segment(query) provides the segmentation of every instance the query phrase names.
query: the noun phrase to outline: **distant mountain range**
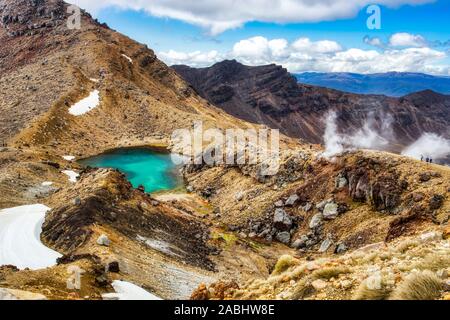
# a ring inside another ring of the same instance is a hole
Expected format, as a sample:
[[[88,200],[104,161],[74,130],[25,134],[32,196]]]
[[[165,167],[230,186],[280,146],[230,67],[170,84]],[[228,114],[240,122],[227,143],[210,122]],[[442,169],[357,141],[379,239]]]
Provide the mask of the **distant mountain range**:
[[[357,94],[380,94],[395,97],[401,97],[416,92],[426,90],[432,90],[444,94],[450,94],[450,77],[436,76],[418,73],[404,73],[394,72],[364,75],[352,73],[321,73],[307,72],[309,73],[294,74],[299,83],[307,84],[324,87]]]

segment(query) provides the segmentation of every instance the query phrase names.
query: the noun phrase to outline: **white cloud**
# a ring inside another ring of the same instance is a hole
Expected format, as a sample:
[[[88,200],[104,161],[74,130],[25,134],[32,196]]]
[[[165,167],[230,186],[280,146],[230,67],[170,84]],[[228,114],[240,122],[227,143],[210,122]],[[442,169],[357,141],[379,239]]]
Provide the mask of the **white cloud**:
[[[378,73],[394,71],[403,72],[420,72],[434,74],[450,75],[450,66],[444,62],[447,57],[446,52],[426,47],[400,48],[393,48],[389,47],[383,50],[366,50],[355,48],[346,49],[336,42],[328,40],[314,41],[307,38],[301,38],[290,43],[284,39],[277,39],[271,40],[260,36],[242,40],[236,43],[228,53],[220,53],[216,51],[206,52],[184,53],[173,51],[159,53],[160,58],[168,64],[185,64],[196,67],[205,67],[225,59],[235,59],[247,65],[260,65],[274,63],[282,65],[292,72],[316,71],[321,72],[335,72]]]
[[[337,42],[326,40],[319,41],[313,42],[308,38],[300,38],[293,43],[292,46],[295,50],[300,51],[311,53],[330,53],[340,51],[343,49]]]
[[[373,4],[373,0],[256,0],[240,1],[218,0],[199,0],[193,1],[177,0],[75,0],[69,0],[94,14],[100,9],[113,6],[120,9],[143,10],[154,16],[172,18],[203,27],[215,35],[227,30],[240,27],[246,23],[253,21],[283,23],[294,23],[328,21],[354,17],[363,8],[368,5]],[[436,0],[378,0],[376,4],[396,7],[407,4],[416,5],[433,2]]]
[[[389,40],[389,45],[393,47],[425,47],[427,46],[427,42],[425,38],[420,35],[415,35],[407,33],[396,33],[391,36]]]
[[[367,44],[372,46],[381,48],[385,47],[385,45],[383,41],[378,37],[371,37],[367,36],[363,38],[363,42]]]
[[[159,58],[171,65],[180,64],[187,64],[193,67],[199,67],[208,66],[217,62],[222,61],[225,57],[218,52],[214,50],[207,52],[196,51],[189,53],[179,52],[172,50],[167,51],[169,52],[163,52],[159,54]]]

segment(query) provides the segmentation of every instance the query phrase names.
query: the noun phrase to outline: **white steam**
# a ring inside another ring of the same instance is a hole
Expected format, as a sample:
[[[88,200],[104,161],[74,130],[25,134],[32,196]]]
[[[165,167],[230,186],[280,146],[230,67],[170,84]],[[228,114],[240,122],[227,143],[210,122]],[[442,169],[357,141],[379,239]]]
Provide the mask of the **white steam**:
[[[436,134],[432,133],[424,133],[420,138],[404,150],[402,151],[402,155],[409,156],[418,159],[432,158],[434,160],[444,159],[450,155],[450,140],[444,138]]]
[[[351,134],[339,133],[338,129],[336,112],[329,112],[325,119],[326,127],[324,135],[325,150],[322,155],[326,158],[332,157],[347,150],[360,149],[368,149],[385,150],[393,139],[392,122],[392,116],[382,116],[380,129],[376,130],[376,123],[374,115],[370,114],[367,120],[360,129]]]

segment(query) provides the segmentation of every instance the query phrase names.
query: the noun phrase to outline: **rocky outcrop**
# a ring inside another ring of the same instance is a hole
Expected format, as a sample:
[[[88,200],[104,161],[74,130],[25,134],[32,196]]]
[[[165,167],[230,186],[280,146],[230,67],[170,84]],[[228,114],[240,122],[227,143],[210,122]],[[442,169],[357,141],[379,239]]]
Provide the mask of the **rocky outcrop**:
[[[203,238],[195,238],[195,234],[207,232],[207,228],[197,221],[181,216],[176,209],[162,205],[153,206],[151,198],[143,192],[133,189],[122,174],[116,171],[102,170],[88,170],[82,175],[81,179],[73,188],[68,190],[61,196],[67,199],[80,198],[79,204],[69,202],[53,209],[47,216],[43,226],[42,237],[51,247],[65,254],[71,254],[88,242],[93,235],[93,227],[97,224],[103,225],[113,229],[127,237],[143,243],[162,242],[170,244],[170,249],[167,253],[184,259],[193,265],[212,270],[214,266],[207,257],[214,250],[206,245]],[[110,246],[110,239],[103,233],[99,238],[92,239],[98,244],[104,246]]]
[[[0,3],[0,26],[4,28],[8,31],[8,35],[12,37],[24,35],[33,35],[39,33],[48,28],[52,28],[64,22],[66,15],[65,9],[66,5],[63,0],[2,0]]]
[[[400,203],[400,198],[403,191],[407,189],[408,185],[405,180],[400,180],[399,176],[396,172],[376,174],[374,170],[370,168],[371,164],[369,167],[363,166],[351,169],[346,169],[346,171],[339,174],[340,179],[345,179],[348,183],[348,188],[349,194],[354,201],[365,202],[373,205],[374,209],[378,211],[394,212]]]

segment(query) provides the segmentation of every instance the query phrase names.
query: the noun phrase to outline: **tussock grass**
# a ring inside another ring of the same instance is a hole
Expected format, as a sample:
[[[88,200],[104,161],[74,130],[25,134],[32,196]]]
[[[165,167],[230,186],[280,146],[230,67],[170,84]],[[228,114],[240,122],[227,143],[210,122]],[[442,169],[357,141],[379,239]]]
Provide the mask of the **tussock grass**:
[[[274,275],[278,275],[286,271],[291,267],[297,264],[298,261],[296,259],[289,255],[284,255],[280,257],[275,266],[272,274]]]
[[[427,255],[426,255],[422,261],[414,263],[411,266],[411,270],[413,269],[424,270],[430,270],[435,272],[441,269],[447,268],[450,264],[450,255],[447,254],[431,253]]]
[[[416,240],[414,240],[408,239],[398,244],[395,248],[398,252],[403,253],[407,252],[407,251],[420,245],[420,242]]]
[[[393,291],[390,297],[391,300],[434,300],[440,297],[440,292],[442,289],[442,281],[432,272],[428,270],[424,271],[410,274],[404,281],[400,283],[398,287]]]
[[[346,267],[338,266],[336,267],[327,267],[320,269],[316,270],[312,273],[312,277],[316,279],[326,279],[328,280],[332,278],[337,278],[339,275],[344,274],[351,273],[351,272],[350,268]]]
[[[361,283],[360,285],[354,293],[352,299],[355,300],[387,300],[392,291],[391,287],[387,285],[386,279],[380,275],[381,279],[378,285],[373,285],[372,281],[372,277],[370,277]]]
[[[314,291],[314,289],[310,282],[305,279],[304,279],[300,281],[299,281],[293,290],[291,296],[288,298],[291,300],[301,300],[305,298],[307,296]]]

